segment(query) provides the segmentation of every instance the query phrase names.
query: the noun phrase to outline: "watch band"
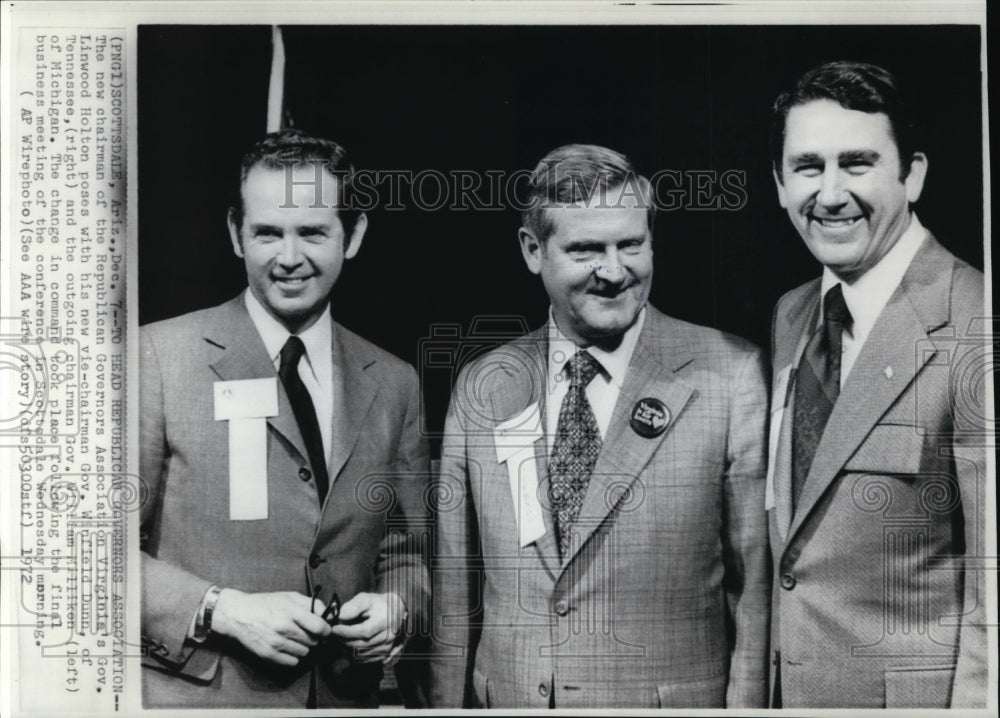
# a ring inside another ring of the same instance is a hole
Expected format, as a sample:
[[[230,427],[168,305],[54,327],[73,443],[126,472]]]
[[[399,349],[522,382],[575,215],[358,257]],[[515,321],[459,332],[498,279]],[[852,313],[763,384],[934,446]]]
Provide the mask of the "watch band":
[[[203,633],[206,637],[210,635],[212,630],[212,621],[215,607],[222,590],[219,586],[215,585],[210,587],[205,596],[202,623],[202,629]]]

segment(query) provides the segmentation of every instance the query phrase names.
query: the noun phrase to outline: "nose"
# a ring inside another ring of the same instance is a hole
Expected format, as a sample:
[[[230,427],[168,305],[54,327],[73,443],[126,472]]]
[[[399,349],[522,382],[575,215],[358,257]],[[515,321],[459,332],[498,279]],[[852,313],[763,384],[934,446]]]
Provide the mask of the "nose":
[[[611,247],[606,252],[602,258],[595,263],[594,272],[594,276],[601,281],[613,284],[618,284],[624,281],[626,274],[625,270],[621,262],[621,258],[617,248]]]
[[[284,268],[293,268],[301,264],[303,260],[300,247],[299,240],[296,236],[292,236],[286,235],[281,241],[280,251],[277,258],[278,263]]]
[[[836,209],[846,204],[846,193],[842,174],[839,168],[832,167],[825,170],[821,176],[820,187],[817,197],[817,202],[827,209]]]

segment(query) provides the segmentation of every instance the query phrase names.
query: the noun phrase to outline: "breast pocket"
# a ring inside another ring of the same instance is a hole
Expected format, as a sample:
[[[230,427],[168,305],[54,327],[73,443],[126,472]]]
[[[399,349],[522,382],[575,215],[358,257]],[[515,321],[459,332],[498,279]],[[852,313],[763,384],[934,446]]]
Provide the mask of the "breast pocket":
[[[851,458],[845,465],[845,469],[852,473],[863,473],[893,475],[919,474],[924,464],[924,437],[921,429],[915,426],[896,424],[877,424]]]
[[[877,424],[845,466],[852,498],[856,507],[866,512],[888,516],[918,516],[943,515],[952,512],[960,503],[960,490],[954,467],[947,455],[939,456],[925,440],[925,433],[920,427],[897,424]]]

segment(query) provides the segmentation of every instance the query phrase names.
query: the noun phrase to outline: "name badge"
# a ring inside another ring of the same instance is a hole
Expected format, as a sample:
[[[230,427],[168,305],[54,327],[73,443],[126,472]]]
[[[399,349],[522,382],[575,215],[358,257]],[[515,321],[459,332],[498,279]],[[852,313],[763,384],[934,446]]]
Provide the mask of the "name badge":
[[[771,397],[768,456],[768,463],[765,490],[765,510],[775,509],[776,501],[774,484],[778,450],[784,415],[787,404],[787,397],[792,366],[788,365],[781,370],[774,379],[774,390]]]
[[[267,478],[267,435],[266,418],[278,415],[277,378],[214,382],[214,411],[215,421],[229,421],[229,520],[265,520],[268,515]]]
[[[535,403],[516,416],[494,428],[494,437],[498,463],[506,464],[518,530],[519,546],[523,548],[538,540],[546,533],[541,504],[538,498],[538,477],[533,444],[543,437],[539,405]]]

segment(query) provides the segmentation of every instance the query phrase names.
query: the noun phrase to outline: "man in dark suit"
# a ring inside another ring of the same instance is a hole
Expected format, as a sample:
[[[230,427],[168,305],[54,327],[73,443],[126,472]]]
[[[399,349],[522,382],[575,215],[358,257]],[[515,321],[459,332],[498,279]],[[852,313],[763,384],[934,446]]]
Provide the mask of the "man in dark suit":
[[[331,320],[329,296],[344,263],[358,252],[367,224],[366,216],[350,209],[353,169],[337,144],[290,130],[269,135],[244,156],[238,205],[230,210],[229,227],[234,252],[245,261],[249,289],[225,304],[142,328],[140,379],[141,475],[150,492],[142,511],[142,633],[148,653],[142,675],[146,707],[342,707],[376,705],[383,664],[397,658],[410,625],[428,610],[429,584],[416,533],[422,530],[428,455],[419,433],[418,383],[414,369]]]
[[[652,276],[652,226],[655,208],[649,185],[620,153],[598,146],[570,145],[547,154],[532,175],[529,205],[519,237],[528,270],[540,276],[552,304],[546,326],[483,357],[460,373],[447,419],[438,489],[431,700],[435,707],[486,706],[496,708],[695,707],[765,706],[770,575],[764,510],[766,387],[760,352],[743,340],[663,315],[647,302]]]
[[[987,662],[984,568],[985,398],[979,385],[988,353],[982,321],[984,287],[981,273],[946,251],[920,223],[910,207],[920,196],[928,164],[918,144],[895,78],[881,67],[837,61],[808,71],[774,106],[773,163],[779,199],[812,254],[823,266],[823,276],[787,293],[778,303],[773,320],[774,377],[771,418],[770,528],[776,581],[772,593],[773,705],[788,707],[985,707]]]

